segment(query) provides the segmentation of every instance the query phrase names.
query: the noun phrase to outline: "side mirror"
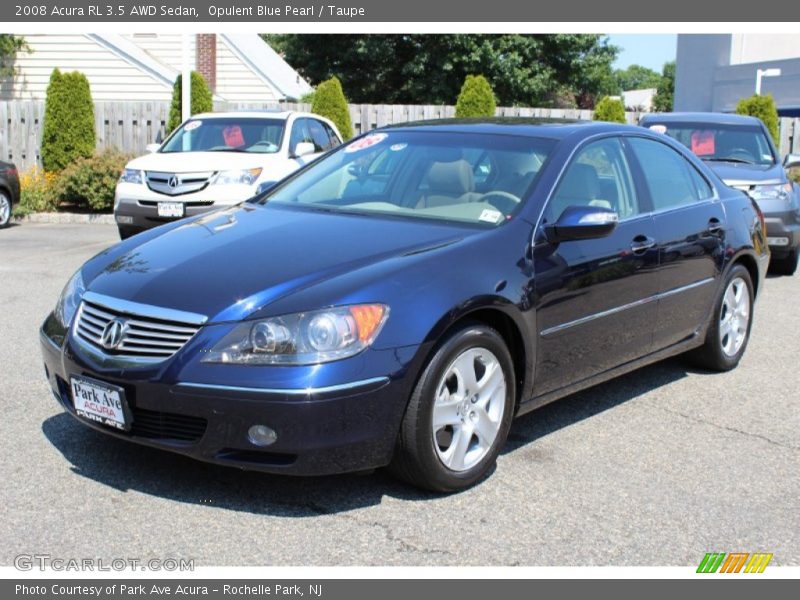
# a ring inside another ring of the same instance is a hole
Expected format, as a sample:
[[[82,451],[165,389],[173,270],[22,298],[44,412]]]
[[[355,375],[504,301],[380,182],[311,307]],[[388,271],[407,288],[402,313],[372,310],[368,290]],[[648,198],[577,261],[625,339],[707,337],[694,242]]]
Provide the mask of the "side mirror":
[[[787,170],[798,167],[800,167],[800,154],[794,153],[790,153],[785,156],[783,163],[783,167]]]
[[[299,158],[311,154],[315,153],[315,147],[313,143],[307,142],[299,142],[295,147],[291,157],[295,158]]]
[[[617,213],[606,208],[593,206],[568,206],[554,224],[545,225],[545,231],[548,241],[554,243],[564,241],[603,238],[611,234],[615,229],[619,221],[619,217]]]
[[[150,143],[152,144],[147,144],[145,148],[148,153],[154,153],[158,151],[161,145],[160,143]]]

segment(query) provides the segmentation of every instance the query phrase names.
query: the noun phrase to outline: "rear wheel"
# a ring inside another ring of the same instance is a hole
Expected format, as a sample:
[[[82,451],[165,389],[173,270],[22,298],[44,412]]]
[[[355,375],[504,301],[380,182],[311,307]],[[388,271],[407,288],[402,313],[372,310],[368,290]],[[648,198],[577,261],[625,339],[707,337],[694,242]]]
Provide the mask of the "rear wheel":
[[[705,344],[694,352],[693,356],[700,365],[714,370],[727,371],[736,367],[744,354],[749,338],[752,323],[753,293],[753,284],[748,270],[741,265],[734,265],[727,276],[720,295],[717,300],[712,319],[707,332]]]
[[[791,276],[796,272],[800,258],[800,248],[796,248],[790,252],[787,257],[780,259],[772,259],[769,266],[771,272],[781,275],[786,275]]]
[[[403,420],[391,469],[401,478],[417,486],[440,492],[458,491],[473,485],[489,472],[505,442],[513,415],[515,391],[512,359],[503,339],[495,330],[480,324],[471,324],[456,331],[443,342],[429,362],[415,388]]]
[[[0,190],[0,228],[4,228],[9,224],[11,217],[12,208],[11,201],[10,197],[4,192]]]

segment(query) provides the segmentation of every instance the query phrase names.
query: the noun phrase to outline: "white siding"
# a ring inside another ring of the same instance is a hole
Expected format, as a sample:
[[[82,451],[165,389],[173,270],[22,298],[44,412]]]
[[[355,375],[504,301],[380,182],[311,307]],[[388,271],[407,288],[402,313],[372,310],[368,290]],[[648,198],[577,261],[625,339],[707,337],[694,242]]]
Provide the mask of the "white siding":
[[[732,34],[731,39],[731,57],[730,64],[734,65],[756,63],[777,60],[782,60],[794,58],[800,58],[800,38],[795,34]]]
[[[0,99],[44,99],[47,85],[53,69],[58,67],[62,72],[78,70],[87,75],[94,100],[170,100],[171,88],[156,80],[146,73],[84,35],[52,34],[22,34],[32,52],[19,52],[15,64],[17,71],[11,86],[0,86]]]
[[[171,34],[158,34],[138,33],[136,34],[124,34],[124,37],[146,52],[156,60],[178,71],[182,69],[183,35],[179,33]],[[195,60],[195,36],[190,34],[189,39],[190,63],[194,68]]]
[[[268,102],[276,102],[283,98],[281,94],[250,69],[228,46],[218,34],[217,38],[217,83],[216,94],[230,102],[251,102],[255,103]]]

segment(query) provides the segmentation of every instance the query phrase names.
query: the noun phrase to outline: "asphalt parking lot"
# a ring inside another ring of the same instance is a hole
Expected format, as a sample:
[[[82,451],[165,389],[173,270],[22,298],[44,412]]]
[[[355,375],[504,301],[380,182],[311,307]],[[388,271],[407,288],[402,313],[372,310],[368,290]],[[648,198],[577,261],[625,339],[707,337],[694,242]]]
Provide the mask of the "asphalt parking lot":
[[[800,362],[800,277],[769,278],[757,305],[753,336],[741,367],[729,374],[711,374],[690,369],[679,359],[658,364],[548,406],[516,421],[494,476],[465,493],[444,497],[419,492],[378,471],[375,475],[296,479],[225,469],[113,439],[83,427],[59,408],[48,389],[41,364],[37,328],[54,304],[65,281],[83,261],[117,240],[114,226],[22,224],[0,231],[0,452],[1,564],[12,565],[15,555],[41,553],[64,558],[194,558],[196,566],[237,565],[697,565],[706,552],[773,552],[773,565],[800,565]]]

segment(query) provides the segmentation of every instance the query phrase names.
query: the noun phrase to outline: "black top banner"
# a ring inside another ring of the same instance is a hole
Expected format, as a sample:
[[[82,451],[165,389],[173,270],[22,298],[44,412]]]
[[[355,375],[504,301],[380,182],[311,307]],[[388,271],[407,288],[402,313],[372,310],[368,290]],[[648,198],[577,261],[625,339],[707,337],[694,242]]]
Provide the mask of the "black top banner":
[[[678,0],[644,3],[639,0],[573,0],[569,2],[547,2],[540,0],[405,0],[401,2],[382,0],[310,0],[185,0],[150,3],[140,0],[112,0],[108,3],[83,0],[13,0],[0,4],[0,23],[80,22],[196,22],[201,23],[258,21],[266,23],[357,22],[436,22],[440,23],[561,22],[766,22],[792,17],[785,0],[762,0],[756,4],[733,0],[722,3],[716,0]]]

